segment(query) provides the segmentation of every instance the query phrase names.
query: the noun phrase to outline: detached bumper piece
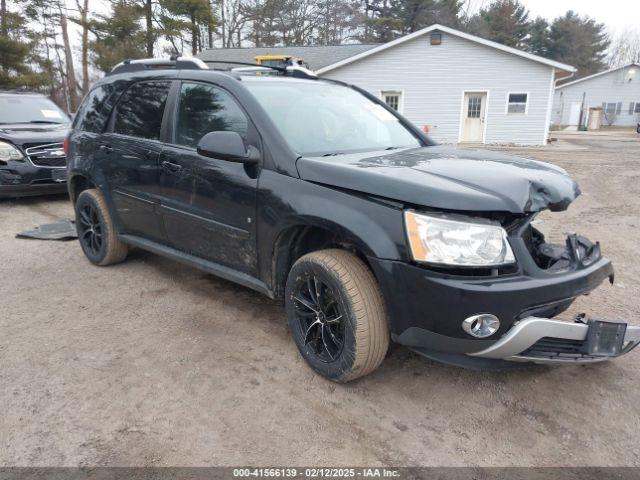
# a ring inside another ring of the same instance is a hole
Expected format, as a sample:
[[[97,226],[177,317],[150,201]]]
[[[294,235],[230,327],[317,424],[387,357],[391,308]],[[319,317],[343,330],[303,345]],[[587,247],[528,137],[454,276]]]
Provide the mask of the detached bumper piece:
[[[533,317],[528,317],[518,322],[498,341],[491,346],[479,352],[467,354],[474,357],[543,364],[560,364],[591,363],[607,360],[628,353],[640,343],[640,327],[629,326],[624,323],[618,323],[595,320],[586,320],[581,316],[572,322]]]

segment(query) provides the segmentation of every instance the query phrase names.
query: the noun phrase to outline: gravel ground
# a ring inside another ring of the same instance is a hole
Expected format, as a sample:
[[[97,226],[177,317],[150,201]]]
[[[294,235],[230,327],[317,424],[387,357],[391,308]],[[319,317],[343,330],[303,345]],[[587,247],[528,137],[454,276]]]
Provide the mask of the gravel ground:
[[[640,465],[640,350],[606,364],[498,373],[478,373],[434,363],[398,347],[374,374],[347,386],[333,384],[318,377],[304,364],[288,334],[283,307],[257,293],[145,252],[135,251],[126,263],[108,268],[93,267],[82,255],[77,242],[47,242],[15,239],[16,232],[73,214],[64,196],[0,202],[0,465],[41,466],[114,465],[158,466],[247,465],[460,465],[525,466]],[[640,306],[638,239],[640,232],[640,138],[623,132],[605,136],[559,135],[560,141],[548,147],[511,151],[560,164],[578,180],[584,193],[566,213],[543,213],[539,227],[559,240],[562,232],[577,231],[602,242],[604,253],[613,260],[617,270],[615,286],[605,284],[590,296],[578,300],[569,314],[586,311],[604,319],[626,319],[638,325]]]

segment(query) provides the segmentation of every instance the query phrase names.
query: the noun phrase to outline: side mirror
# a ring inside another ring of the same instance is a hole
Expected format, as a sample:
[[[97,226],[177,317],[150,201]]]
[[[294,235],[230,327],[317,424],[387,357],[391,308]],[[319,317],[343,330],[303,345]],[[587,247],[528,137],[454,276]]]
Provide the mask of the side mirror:
[[[203,136],[198,143],[197,148],[198,155],[239,163],[252,164],[259,162],[259,152],[251,146],[247,149],[242,138],[237,132],[227,131],[214,131]]]

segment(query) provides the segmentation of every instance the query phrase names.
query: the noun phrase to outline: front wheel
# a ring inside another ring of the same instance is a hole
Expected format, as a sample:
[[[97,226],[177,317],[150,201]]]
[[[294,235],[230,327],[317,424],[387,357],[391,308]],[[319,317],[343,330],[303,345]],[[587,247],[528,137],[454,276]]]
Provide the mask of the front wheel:
[[[372,273],[358,257],[344,250],[331,249],[310,253],[300,258],[293,266],[288,276],[285,293],[287,314],[290,328],[297,347],[311,368],[328,379],[339,382],[346,382],[368,374],[377,368],[385,357],[389,344],[389,334],[385,307],[379,287]]]

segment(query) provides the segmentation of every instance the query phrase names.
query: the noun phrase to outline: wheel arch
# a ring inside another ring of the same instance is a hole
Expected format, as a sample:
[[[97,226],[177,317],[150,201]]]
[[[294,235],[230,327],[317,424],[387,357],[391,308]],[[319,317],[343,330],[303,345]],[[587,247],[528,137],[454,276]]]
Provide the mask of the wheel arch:
[[[85,176],[80,174],[75,174],[69,181],[69,192],[72,203],[75,205],[78,197],[82,191],[93,188],[97,188],[95,183]]]
[[[286,279],[291,268],[296,261],[305,254],[320,250],[331,248],[337,248],[351,252],[363,261],[373,273],[367,257],[376,255],[369,245],[355,233],[337,223],[318,218],[307,217],[289,225],[280,231],[273,245],[271,260],[271,275],[272,289],[276,298],[283,298]]]

